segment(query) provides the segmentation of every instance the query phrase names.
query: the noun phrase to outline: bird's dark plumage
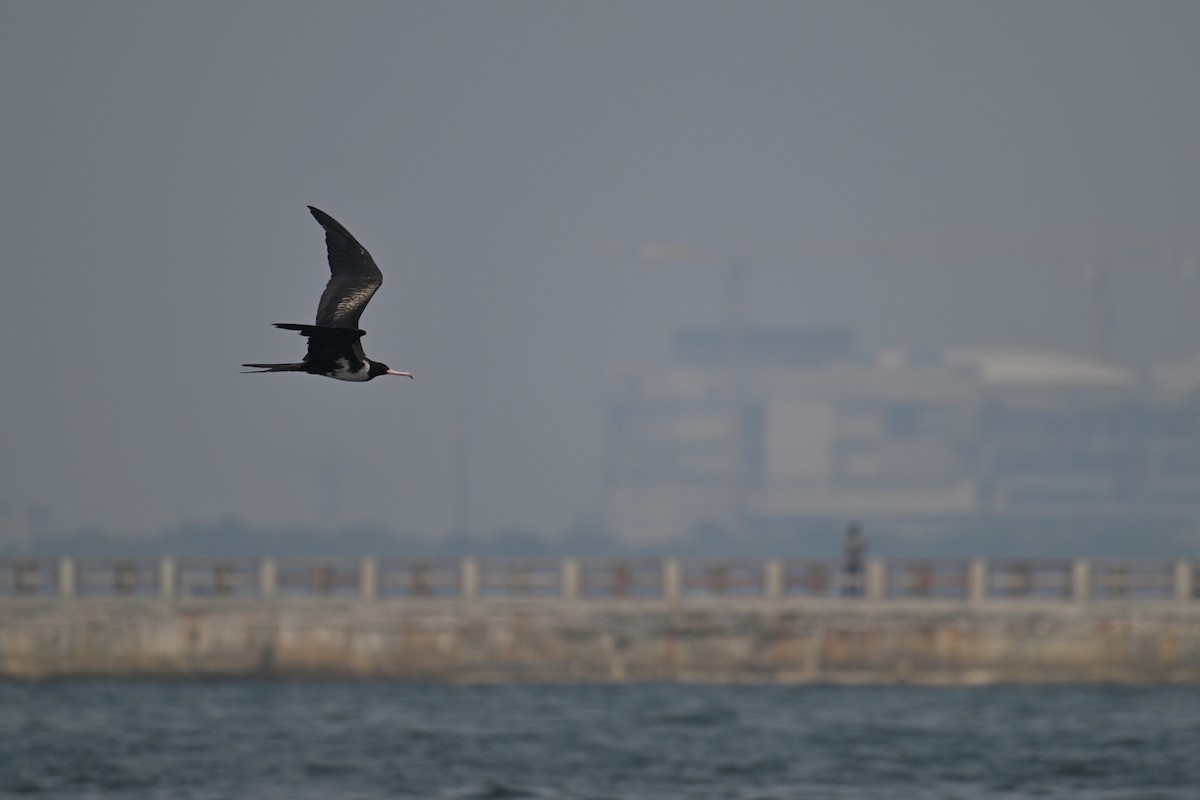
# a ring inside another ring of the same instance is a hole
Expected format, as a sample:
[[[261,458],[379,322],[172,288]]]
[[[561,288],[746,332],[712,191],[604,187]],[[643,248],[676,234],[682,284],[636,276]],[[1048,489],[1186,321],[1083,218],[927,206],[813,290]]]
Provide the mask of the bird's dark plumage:
[[[359,319],[368,302],[382,283],[382,274],[368,251],[339,223],[323,211],[310,206],[309,210],[326,231],[326,244],[331,276],[321,297],[316,317],[316,326],[334,328],[358,328]]]
[[[327,254],[331,275],[319,301],[315,324],[276,323],[275,327],[297,331],[308,339],[308,349],[303,362],[275,364],[242,364],[265,372],[306,372],[351,381],[365,381],[384,374],[412,377],[410,373],[397,372],[378,362],[371,362],[365,355],[360,341],[365,332],[358,328],[359,317],[382,282],[382,274],[368,251],[339,223],[323,211],[309,205],[310,212],[325,230]]]

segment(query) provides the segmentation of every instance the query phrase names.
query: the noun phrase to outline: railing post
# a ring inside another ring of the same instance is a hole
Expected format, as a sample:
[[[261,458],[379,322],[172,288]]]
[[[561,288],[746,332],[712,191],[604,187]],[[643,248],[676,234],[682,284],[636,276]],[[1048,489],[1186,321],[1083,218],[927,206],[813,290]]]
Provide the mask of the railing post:
[[[174,558],[167,556],[162,556],[159,562],[159,585],[160,595],[162,599],[170,599],[174,597],[176,593],[176,566]]]
[[[764,566],[764,579],[763,594],[768,599],[780,599],[783,595],[783,562],[777,558],[767,560]]]
[[[75,597],[77,588],[76,581],[76,570],[74,560],[68,556],[64,556],[59,558],[58,567],[58,588],[59,596],[64,599],[70,599]]]
[[[578,560],[573,558],[564,558],[561,564],[561,593],[564,600],[572,601],[579,598],[580,588],[580,566]]]
[[[1188,602],[1194,599],[1194,583],[1195,579],[1193,563],[1182,559],[1175,562],[1173,573],[1173,595],[1175,600],[1179,602]]]
[[[377,558],[372,557],[365,557],[360,561],[359,582],[360,597],[364,600],[372,600],[377,598],[379,594],[379,579]]]
[[[675,558],[667,558],[662,560],[662,579],[663,599],[669,601],[678,601],[682,595],[682,569],[679,560]]]
[[[464,557],[460,562],[460,595],[463,600],[472,601],[478,598],[479,592],[479,570],[478,563],[474,558]]]
[[[264,599],[272,598],[276,595],[277,587],[277,573],[276,562],[270,557],[260,559],[258,573],[259,596]]]
[[[886,584],[886,566],[884,560],[877,558],[872,558],[867,560],[865,578],[865,599],[872,601],[880,601],[885,598],[887,589]]]
[[[988,580],[989,571],[987,561],[982,558],[974,558],[969,561],[967,567],[967,598],[969,603],[977,604],[987,601],[989,593]]]
[[[1090,562],[1086,559],[1077,559],[1072,562],[1070,583],[1071,595],[1071,600],[1076,603],[1086,604],[1090,599],[1091,567]]]

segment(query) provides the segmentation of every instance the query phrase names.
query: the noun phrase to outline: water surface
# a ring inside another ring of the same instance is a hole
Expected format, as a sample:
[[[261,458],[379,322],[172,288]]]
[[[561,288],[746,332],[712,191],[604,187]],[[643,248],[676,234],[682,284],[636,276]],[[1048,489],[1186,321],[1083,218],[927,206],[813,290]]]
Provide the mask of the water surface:
[[[769,799],[1073,798],[1195,800],[1200,794],[1200,688],[1056,687],[927,688],[907,687],[746,687],[654,685],[562,687],[460,687],[365,683],[220,683],[71,682],[39,684],[0,684],[0,796],[71,798],[348,798],[575,798],[649,800],[710,798]]]

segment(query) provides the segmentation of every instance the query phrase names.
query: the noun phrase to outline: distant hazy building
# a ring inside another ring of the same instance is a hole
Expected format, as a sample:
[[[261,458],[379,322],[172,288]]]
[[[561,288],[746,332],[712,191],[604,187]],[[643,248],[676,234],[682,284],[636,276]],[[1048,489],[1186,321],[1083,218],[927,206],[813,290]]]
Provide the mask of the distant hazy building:
[[[718,330],[680,333],[668,363],[613,375],[607,409],[607,493],[611,524],[622,539],[643,541],[667,538],[706,524],[735,530],[794,524],[796,520],[821,517],[915,523],[978,518],[1079,520],[1144,519],[1200,520],[1200,362],[1139,372],[1116,365],[1054,352],[993,348],[865,351],[843,330],[758,329],[745,332],[736,343]]]

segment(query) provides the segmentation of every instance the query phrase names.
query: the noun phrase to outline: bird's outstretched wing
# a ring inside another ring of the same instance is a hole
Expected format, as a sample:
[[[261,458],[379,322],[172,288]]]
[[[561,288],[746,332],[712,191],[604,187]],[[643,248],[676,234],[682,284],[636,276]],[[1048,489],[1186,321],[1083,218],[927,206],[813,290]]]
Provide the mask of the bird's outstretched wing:
[[[368,251],[339,223],[323,211],[309,205],[310,212],[325,230],[328,259],[331,276],[321,297],[316,317],[316,325],[320,327],[357,329],[362,312],[382,282],[382,274]]]

